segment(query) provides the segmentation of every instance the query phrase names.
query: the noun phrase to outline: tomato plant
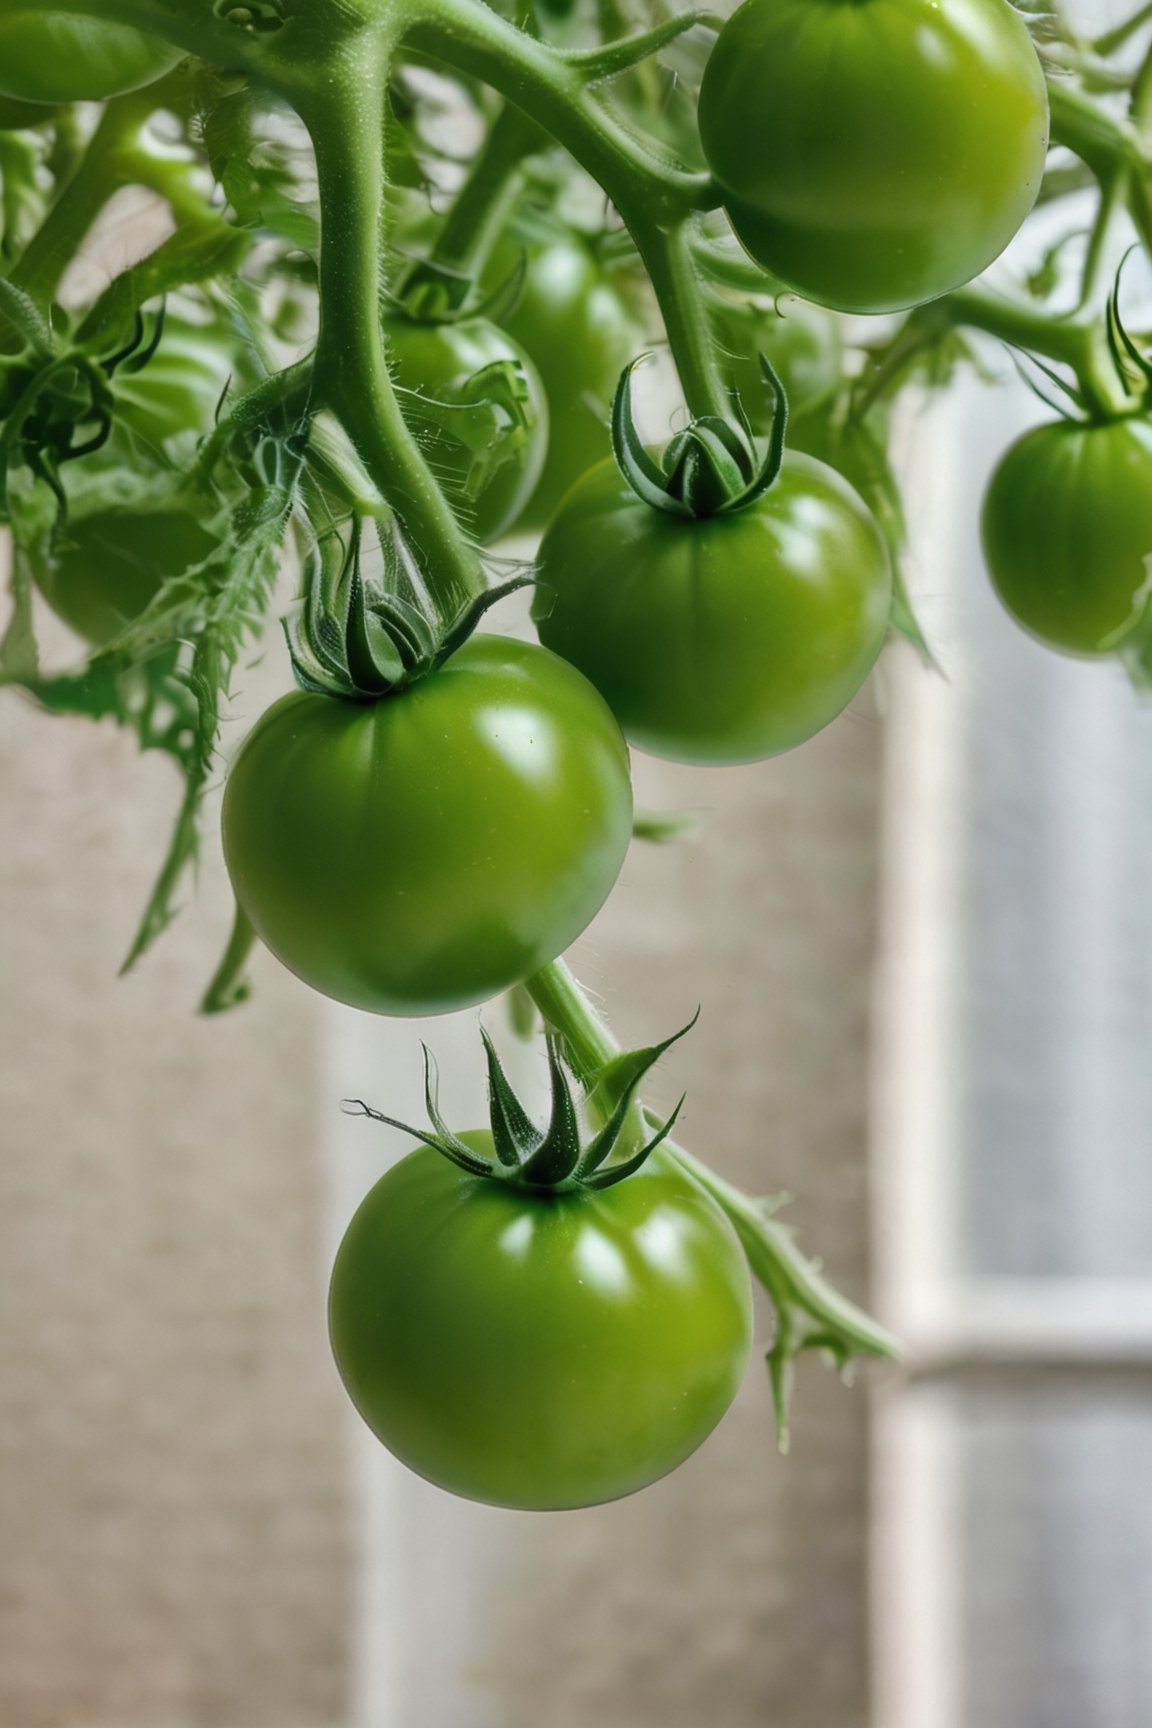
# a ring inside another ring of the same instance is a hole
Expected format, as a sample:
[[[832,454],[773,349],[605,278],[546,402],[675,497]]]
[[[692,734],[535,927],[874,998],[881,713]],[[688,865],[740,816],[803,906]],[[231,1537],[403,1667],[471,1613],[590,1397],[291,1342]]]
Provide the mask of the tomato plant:
[[[285,697],[256,724],[228,774],[223,815],[224,850],[237,897],[265,943],[291,970],[321,992],[355,1006],[392,1014],[435,1014],[484,1000],[530,975],[567,948],[599,909],[617,876],[630,838],[632,805],[626,748],[611,713],[581,674],[541,648],[498,637],[472,637],[440,670],[377,702],[360,703],[301,693]]]
[[[834,470],[803,455],[789,455],[772,486],[748,507],[693,519],[670,514],[639,499],[611,460],[596,467],[569,493],[544,535],[539,556],[541,582],[532,610],[541,641],[579,667],[604,695],[631,741],[651,753],[689,762],[722,764],[751,761],[792,748],[828,724],[851,701],[872,668],[888,629],[892,591],[888,554],[881,533],[861,500]]]
[[[1041,642],[1074,655],[1099,655],[1117,649],[1146,621],[1149,609],[1152,544],[1152,430],[1144,420],[1125,419],[1098,425],[1062,420],[1038,427],[1020,437],[999,462],[988,487],[981,519],[985,556],[996,591],[1012,616]]]
[[[1048,137],[1046,81],[1023,19],[1005,0],[956,0],[945,8],[927,0],[826,0],[747,0],[721,30],[700,90],[701,137],[736,233],[754,258],[797,292],[824,305],[871,314],[924,302],[973,278],[998,256],[1023,222],[1039,191]]]
[[[545,391],[533,362],[517,342],[485,318],[470,317],[452,321],[423,321],[398,309],[386,319],[387,342],[397,384],[405,391],[409,416],[464,525],[481,542],[493,541],[515,523],[541,476],[548,444],[549,420]]]
[[[853,698],[891,626],[928,654],[901,571],[902,509],[888,434],[903,390],[940,391],[960,366],[986,378],[984,340],[1009,344],[1076,420],[1029,434],[1002,459],[984,510],[989,567],[1008,608],[1039,638],[1074,654],[1115,653],[1139,688],[1152,682],[1146,611],[1152,355],[1123,325],[1113,264],[1124,237],[1152,249],[1145,139],[1152,120],[1152,52],[1142,11],[1090,41],[1050,12],[1031,23],[1001,0],[750,0],[722,26],[645,1],[615,37],[611,7],[540,6],[528,31],[482,0],[11,0],[0,18],[0,508],[12,605],[0,642],[0,677],[55,714],[114,722],[175,762],[183,782],[171,838],[125,965],[144,955],[186,896],[243,666],[272,656],[299,687],[256,721],[226,780],[222,836],[239,910],[203,1005],[215,1013],[244,999],[256,939],[318,991],[374,1013],[435,1015],[513,988],[519,1025],[582,1082],[587,1131],[619,1141],[621,1161],[592,1159],[570,1100],[539,1145],[507,1161],[506,1134],[532,1141],[528,1115],[502,1094],[488,1165],[456,1137],[456,1171],[417,1153],[371,1197],[342,1252],[333,1299],[333,1341],[364,1414],[418,1469],[469,1494],[520,1504],[571,1504],[627,1491],[684,1457],[724,1408],[747,1343],[725,1215],[777,1315],[770,1361],[782,1427],[791,1358],[817,1344],[838,1359],[891,1353],[888,1335],[831,1291],[768,1210],[673,1144],[667,1123],[648,1165],[631,1162],[651,1123],[636,1089],[647,1058],[620,1049],[559,957],[610,893],[632,832],[627,735],[643,748],[699,764],[747,762],[804,743]],[[628,376],[647,340],[667,343],[667,445],[657,456],[631,426]],[[489,606],[528,583],[541,647],[479,630]],[[1004,249],[1039,196],[1052,230],[993,286],[971,280]],[[107,213],[125,186],[145,191],[156,227],[122,257]],[[62,666],[37,638],[36,586],[92,651]],[[605,1287],[576,1269],[602,1243],[622,1264],[619,1324],[605,1330]],[[545,526],[535,557],[499,558],[487,548],[507,531]],[[429,1234],[453,1228],[461,1250],[429,1273]],[[655,1225],[683,1244],[682,1280],[652,1247]],[[868,326],[838,311],[900,313]],[[509,1230],[530,1244],[512,1269]]]
[[[18,0],[0,18],[0,95],[32,103],[56,104],[87,100],[99,100],[149,84],[171,69],[182,55],[162,39],[116,23],[74,15],[70,11],[22,10]]]

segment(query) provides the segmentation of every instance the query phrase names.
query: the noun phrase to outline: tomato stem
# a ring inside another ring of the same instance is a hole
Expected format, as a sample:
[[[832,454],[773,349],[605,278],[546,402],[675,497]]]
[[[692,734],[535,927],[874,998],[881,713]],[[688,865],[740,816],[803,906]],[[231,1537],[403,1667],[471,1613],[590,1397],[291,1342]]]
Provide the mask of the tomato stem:
[[[471,172],[454,201],[430,255],[435,263],[474,279],[482,273],[514,209],[523,187],[523,160],[548,142],[538,127],[514,106],[506,103],[494,121]]]
[[[479,555],[463,531],[403,417],[387,366],[380,300],[380,260],[384,250],[385,194],[384,151],[387,80],[395,39],[382,30],[364,34],[332,57],[323,80],[308,75],[289,93],[315,148],[322,226],[320,264],[321,325],[315,363],[315,406],[328,406],[343,424],[372,480],[396,512],[411,545],[442,626],[451,622],[487,586]]]
[[[787,1404],[791,1361],[803,1348],[823,1348],[840,1367],[856,1354],[899,1358],[904,1350],[897,1339],[837,1291],[823,1278],[819,1265],[801,1254],[788,1227],[772,1218],[773,1203],[748,1196],[668,1138],[662,1149],[711,1196],[733,1225],[748,1258],[751,1271],[765,1289],[776,1309],[778,1332],[768,1359],[776,1397],[778,1436],[782,1450],[787,1447]],[[562,1038],[569,1063],[586,1090],[592,1095],[605,1068],[620,1054],[620,1048],[587,995],[564,962],[555,961],[527,981],[525,986],[546,1021]],[[644,1136],[657,1119],[637,1104],[624,1132],[630,1137]]]

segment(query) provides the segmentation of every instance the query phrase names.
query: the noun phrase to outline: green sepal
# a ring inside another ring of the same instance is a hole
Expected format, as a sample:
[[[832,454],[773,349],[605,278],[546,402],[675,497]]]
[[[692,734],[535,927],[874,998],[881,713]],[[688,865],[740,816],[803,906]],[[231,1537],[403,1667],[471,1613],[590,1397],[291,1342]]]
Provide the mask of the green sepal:
[[[615,1185],[638,1171],[662,1142],[671,1134],[685,1101],[686,1094],[682,1094],[673,1110],[658,1132],[630,1157],[618,1164],[605,1167],[590,1176],[582,1178],[583,1185],[595,1191],[601,1191]]]
[[[689,1032],[698,1022],[700,1011],[699,1007],[690,1021],[667,1039],[655,1045],[621,1053],[600,1073],[590,1101],[595,1112],[598,1103],[608,1111],[604,1124],[586,1149],[580,1160],[577,1173],[583,1181],[602,1166],[615,1148],[640,1083],[670,1047]]]
[[[701,1012],[698,1008],[688,1023],[660,1044],[622,1052],[602,1067],[596,1075],[596,1082],[589,1095],[589,1105],[594,1114],[602,1116],[613,1113],[624,1094],[632,1092],[658,1059],[675,1043],[690,1032],[698,1022]]]
[[[506,1167],[518,1170],[525,1160],[538,1150],[545,1136],[528,1115],[508,1080],[487,1030],[482,1025],[481,1034],[485,1050],[488,1076],[490,1121],[495,1151],[500,1162]]]
[[[579,1123],[571,1090],[562,1060],[559,1039],[550,1032],[547,1039],[551,1100],[551,1111],[547,1130],[535,1151],[521,1163],[518,1180],[528,1185],[554,1187],[565,1182],[576,1173],[581,1157]]]
[[[1117,271],[1106,309],[1106,328],[1109,347],[1118,375],[1128,383],[1133,367],[1139,376],[1141,400],[1146,401],[1152,382],[1152,360],[1138,347],[1124,325],[1119,308],[1119,298],[1122,272],[1129,256],[1136,247],[1132,247],[1125,255]]]
[[[1013,352],[1011,356],[1015,368],[1021,380],[1035,397],[1062,419],[1071,420],[1082,418],[1086,412],[1086,403],[1081,390],[1064,379],[1050,366],[1033,354],[1029,354],[1027,358],[1061,394],[1065,400],[1053,396],[1044,390],[1026,368],[1020,356]]]
[[[490,1163],[453,1138],[450,1143],[433,1134],[380,1112],[358,1099],[345,1099],[340,1103],[344,1114],[362,1116],[400,1130],[412,1136],[426,1146],[438,1152],[472,1175],[489,1176],[494,1173]]]
[[[451,322],[459,315],[473,288],[473,280],[470,274],[460,271],[433,258],[425,258],[418,263],[408,276],[395,304],[400,311],[414,322],[433,323]]]
[[[611,421],[612,444],[616,462],[627,484],[643,503],[683,519],[700,519],[745,509],[765,493],[777,479],[782,465],[788,416],[787,398],[782,384],[766,355],[760,354],[762,379],[773,395],[773,416],[762,455],[758,451],[738,396],[732,396],[733,423],[718,416],[701,416],[671,439],[658,464],[639,437],[632,412],[632,373],[645,357],[631,363],[622,373],[614,399]]]
[[[635,425],[632,411],[631,388],[632,374],[649,356],[640,356],[626,367],[620,378],[613,402],[610,430],[613,451],[618,468],[634,494],[649,506],[686,519],[691,518],[693,512],[683,500],[670,497],[666,487],[666,476],[641,439]]]
[[[344,1100],[344,1109],[402,1129],[473,1175],[500,1179],[536,1189],[608,1189],[635,1173],[670,1134],[684,1102],[683,1096],[665,1122],[652,1121],[656,1132],[637,1150],[617,1164],[607,1164],[634,1107],[638,1084],[664,1052],[695,1024],[698,1013],[689,1024],[658,1045],[622,1055],[605,1071],[619,1080],[609,1118],[587,1147],[582,1147],[580,1121],[559,1034],[549,1031],[547,1041],[551,1099],[548,1127],[542,1131],[531,1119],[510,1084],[488,1032],[481,1027],[488,1071],[490,1125],[496,1162],[480,1156],[449,1129],[440,1114],[436,1092],[436,1069],[430,1051],[424,1047],[426,1109],[433,1128],[424,1131],[374,1110],[359,1100]]]
[[[395,518],[378,524],[382,564],[380,574],[366,574],[361,557],[362,525],[353,517],[346,541],[337,527],[316,538],[305,559],[305,596],[282,620],[296,682],[304,691],[359,701],[375,701],[408,686],[436,670],[468,639],[485,613],[500,600],[535,580],[531,575],[520,575],[473,598],[439,634],[418,602],[419,580]]]

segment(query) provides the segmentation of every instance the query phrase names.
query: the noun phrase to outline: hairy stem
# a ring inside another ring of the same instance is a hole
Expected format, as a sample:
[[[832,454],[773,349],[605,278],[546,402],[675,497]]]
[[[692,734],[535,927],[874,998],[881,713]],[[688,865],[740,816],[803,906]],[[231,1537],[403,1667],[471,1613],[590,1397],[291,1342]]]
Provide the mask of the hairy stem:
[[[314,369],[315,407],[327,406],[345,427],[368,474],[397,513],[412,546],[442,623],[447,625],[486,585],[478,553],[459,525],[402,414],[389,372],[381,323],[379,261],[384,249],[384,141],[387,75],[393,40],[375,31],[332,60],[325,80],[305,79],[291,97],[314,142],[322,223],[320,270],[321,327]]]

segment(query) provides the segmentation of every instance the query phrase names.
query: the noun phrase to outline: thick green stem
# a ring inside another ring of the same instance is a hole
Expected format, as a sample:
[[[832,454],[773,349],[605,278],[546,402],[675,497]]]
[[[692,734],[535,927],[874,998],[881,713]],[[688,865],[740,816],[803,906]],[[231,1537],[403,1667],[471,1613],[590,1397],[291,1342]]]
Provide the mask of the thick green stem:
[[[718,352],[709,324],[700,274],[690,243],[691,216],[666,230],[649,223],[636,212],[628,224],[655,293],[686,402],[692,416],[729,416],[732,402],[717,365]]]
[[[1053,315],[1032,304],[974,286],[957,290],[924,309],[923,319],[937,318],[984,331],[1025,352],[1034,353],[1067,366],[1076,374],[1090,411],[1105,417],[1130,410],[1132,405],[1109,350],[1104,324],[1099,317]]]
[[[523,160],[546,141],[537,126],[513,106],[507,104],[496,118],[472,170],[450,210],[430,256],[434,262],[463,276],[478,277],[482,272],[518,200],[523,184]]]
[[[321,327],[315,363],[315,406],[327,406],[344,425],[368,473],[401,521],[440,619],[447,625],[487,585],[477,552],[460,527],[401,412],[388,370],[380,312],[380,267],[384,227],[384,139],[388,67],[393,41],[382,32],[361,33],[343,53],[333,56],[324,79],[305,78],[291,95],[315,147],[322,224],[320,270]]]
[[[125,183],[124,150],[137,135],[144,116],[137,100],[125,98],[109,103],[84,154],[11,273],[10,280],[40,304],[48,304],[55,296],[61,279],[104,207]]]
[[[842,1362],[854,1354],[901,1355],[899,1342],[825,1281],[818,1266],[800,1253],[787,1227],[774,1221],[764,1203],[746,1195],[671,1140],[665,1140],[662,1149],[713,1198],[728,1217],[741,1240],[754,1273],[768,1291],[777,1310],[779,1331],[770,1359],[777,1394],[782,1443],[786,1438],[787,1373],[790,1359],[800,1349],[819,1344]],[[570,1064],[583,1085],[591,1091],[620,1048],[565,963],[557,960],[527,981],[526,987],[547,1023],[562,1037]],[[649,1132],[650,1121],[638,1104],[635,1123],[628,1123],[623,1140],[635,1143]]]
[[[555,52],[507,24],[473,0],[428,0],[428,11],[410,35],[457,68],[485,78],[568,150],[602,187],[632,235],[653,285],[691,414],[725,414],[730,406],[716,367],[699,278],[687,238],[687,224],[693,210],[714,207],[720,196],[709,176],[689,173],[650,140],[641,140],[608,109],[575,68]]]

